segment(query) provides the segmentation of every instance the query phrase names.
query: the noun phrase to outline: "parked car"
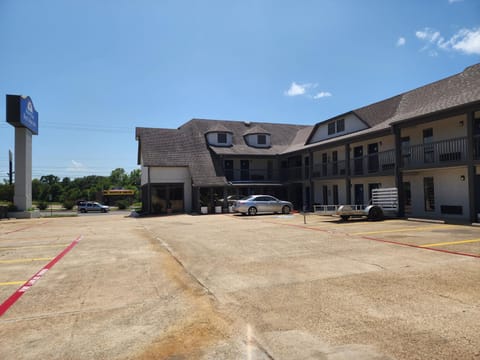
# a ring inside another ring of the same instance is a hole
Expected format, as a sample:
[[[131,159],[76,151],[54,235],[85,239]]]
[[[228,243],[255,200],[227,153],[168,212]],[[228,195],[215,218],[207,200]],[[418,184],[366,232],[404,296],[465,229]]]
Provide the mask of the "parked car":
[[[252,195],[241,200],[237,200],[233,206],[233,211],[238,212],[243,214],[254,215],[258,213],[280,213],[287,214],[291,212],[293,208],[292,203],[287,201],[283,201],[269,195]]]
[[[97,211],[105,213],[109,211],[109,207],[105,205],[103,205],[97,202],[84,201],[80,201],[78,207],[78,211],[82,213],[92,212],[93,211]]]
[[[242,195],[229,195],[227,198],[227,202],[228,206],[233,206],[235,203],[237,201],[246,197]],[[223,198],[218,200],[217,204],[222,205],[223,205],[224,200]]]

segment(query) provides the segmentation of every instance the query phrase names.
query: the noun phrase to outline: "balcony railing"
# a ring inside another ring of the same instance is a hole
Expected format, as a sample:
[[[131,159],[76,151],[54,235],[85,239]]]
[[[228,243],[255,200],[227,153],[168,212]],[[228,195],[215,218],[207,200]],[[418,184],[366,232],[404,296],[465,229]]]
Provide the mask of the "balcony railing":
[[[473,155],[474,160],[480,160],[480,135],[475,135],[473,138],[473,144],[474,148]]]
[[[402,167],[406,169],[445,165],[452,163],[459,163],[467,161],[467,140],[466,136],[461,138],[453,139],[405,147],[402,152]]]
[[[315,178],[322,177],[341,177],[345,176],[346,168],[346,161],[342,160],[343,161],[330,162],[322,163],[314,165],[313,170],[312,176]]]
[[[224,169],[224,174],[227,180],[233,182],[276,182],[280,181],[280,170],[276,169],[254,168],[244,169]]]
[[[395,167],[395,150],[392,149],[387,151],[370,154],[361,157],[357,157],[350,160],[350,174],[353,176],[383,175],[393,175]]]
[[[413,169],[425,167],[432,167],[447,166],[467,161],[467,137],[453,139],[404,147],[401,156],[401,168],[406,169]],[[269,183],[276,182],[301,181],[309,178],[309,169],[301,166],[278,169],[253,168],[245,169],[223,169],[224,174],[228,181],[235,182]],[[351,159],[349,164],[350,172],[348,176],[394,175],[395,167],[395,150],[390,150]],[[313,165],[312,178],[340,178],[347,175],[347,164],[345,160],[322,163]],[[473,139],[473,160],[480,160],[480,135],[475,135]]]
[[[276,169],[253,168],[247,169],[223,169],[226,179],[231,182],[236,183],[248,182],[255,183],[265,183],[293,181],[303,180],[309,177],[302,167],[290,167],[292,168]],[[301,176],[305,174],[305,178]]]

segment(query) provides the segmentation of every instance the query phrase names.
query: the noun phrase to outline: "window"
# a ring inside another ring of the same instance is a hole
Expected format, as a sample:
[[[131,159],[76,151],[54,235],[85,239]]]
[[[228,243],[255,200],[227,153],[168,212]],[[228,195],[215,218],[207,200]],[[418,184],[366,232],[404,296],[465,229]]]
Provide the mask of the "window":
[[[225,133],[217,133],[217,143],[220,144],[226,144],[227,142],[227,134]]]
[[[257,135],[257,144],[262,145],[266,145],[266,135],[262,134],[258,134],[260,135]]]
[[[423,129],[423,134],[424,154],[424,162],[426,163],[430,163],[434,162],[434,145],[432,144],[433,140],[433,128]]]
[[[345,130],[345,119],[338,119],[340,120],[330,122],[328,125],[328,135],[332,135],[336,133],[344,132]]]
[[[338,173],[338,153],[337,151],[333,151],[332,154],[332,175],[337,175]]]
[[[337,132],[341,132],[345,131],[345,119],[339,119],[336,124],[337,126]]]
[[[336,126],[335,127],[335,122],[332,122],[328,124],[328,135],[330,135],[335,134]]]
[[[424,195],[425,211],[430,212],[436,211],[435,210],[435,201],[434,188],[434,184],[433,177],[427,177],[425,178],[424,179]]]
[[[401,140],[401,150],[402,156],[403,166],[405,166],[409,164],[411,159],[410,137],[402,137]]]

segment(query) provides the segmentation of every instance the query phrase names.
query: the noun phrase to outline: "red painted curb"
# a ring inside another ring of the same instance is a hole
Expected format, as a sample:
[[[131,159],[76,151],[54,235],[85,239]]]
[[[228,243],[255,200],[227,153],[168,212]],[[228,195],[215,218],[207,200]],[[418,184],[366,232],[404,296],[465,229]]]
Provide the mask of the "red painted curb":
[[[36,273],[24,284],[18,289],[4,302],[0,306],[0,316],[2,316],[16,301],[38,281],[45,273],[49,270],[62,258],[74,247],[75,247],[82,238],[82,235],[79,235],[73,242],[46,265],[42,268]]]

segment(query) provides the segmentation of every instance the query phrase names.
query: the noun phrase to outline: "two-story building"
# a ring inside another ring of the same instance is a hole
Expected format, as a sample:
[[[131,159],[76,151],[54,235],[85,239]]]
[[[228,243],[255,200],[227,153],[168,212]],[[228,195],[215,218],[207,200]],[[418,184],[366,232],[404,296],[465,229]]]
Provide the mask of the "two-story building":
[[[313,204],[368,203],[372,189],[380,187],[395,187],[399,189],[400,215],[476,221],[480,208],[480,64],[476,64],[456,75],[370,105],[344,113],[311,126],[194,119],[176,129],[157,129],[137,128],[136,133],[139,147],[138,161],[142,168],[142,192],[145,211],[156,213],[171,210],[185,212],[197,211],[201,205],[225,207],[228,196],[267,193],[292,201],[297,209],[311,209]]]

